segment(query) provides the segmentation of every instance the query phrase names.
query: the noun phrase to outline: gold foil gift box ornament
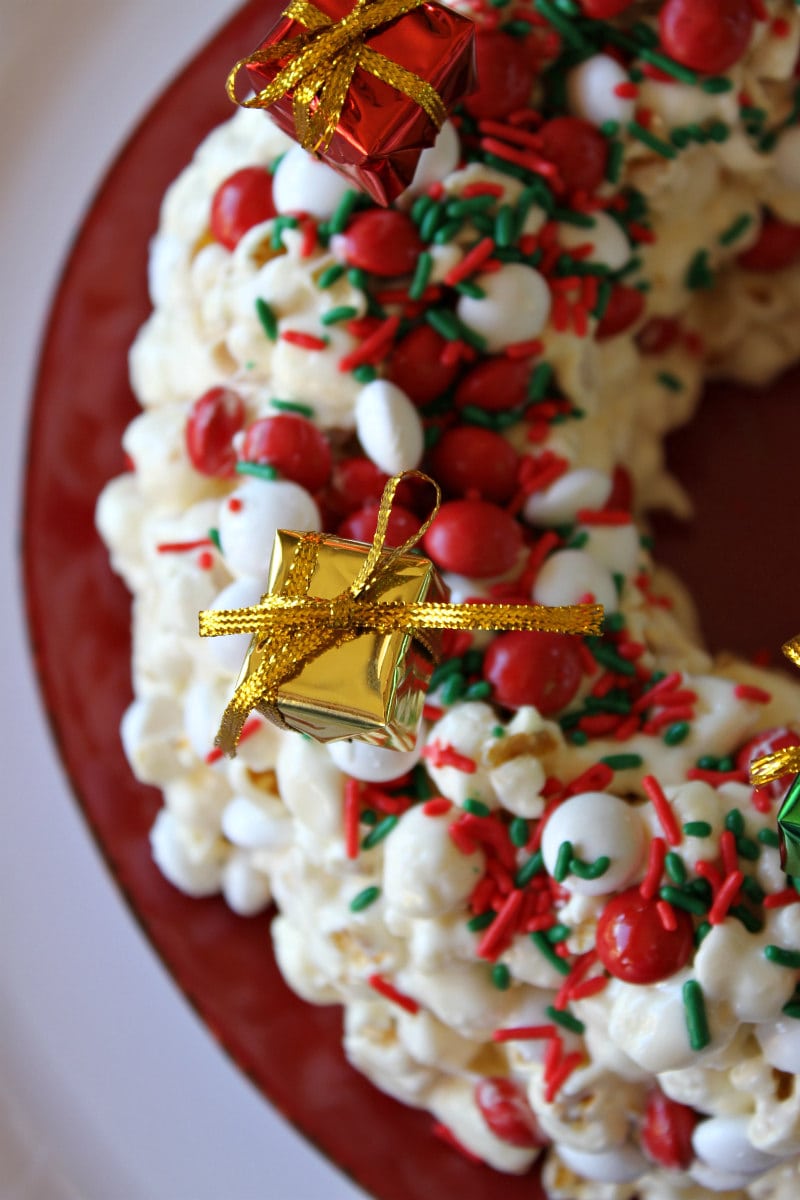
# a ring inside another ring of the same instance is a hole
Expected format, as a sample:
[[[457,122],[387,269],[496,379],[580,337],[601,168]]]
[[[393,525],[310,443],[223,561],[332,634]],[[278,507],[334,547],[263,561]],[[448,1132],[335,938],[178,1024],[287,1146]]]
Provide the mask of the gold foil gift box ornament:
[[[236,610],[211,610],[200,613],[200,636],[251,633],[252,641],[233,697],[225,710],[215,744],[227,754],[233,755],[247,717],[256,710],[279,727],[299,731],[323,742],[354,738],[389,748],[410,749],[415,743],[431,673],[440,655],[443,630],[535,630],[575,634],[599,632],[603,609],[598,605],[547,607],[531,604],[448,604],[443,584],[432,562],[412,549],[433,522],[441,500],[438,486],[422,472],[408,471],[389,479],[383,494],[372,546],[320,533],[277,532],[269,568],[268,589],[258,605]],[[385,549],[385,538],[394,495],[403,478],[423,479],[436,493],[431,513],[418,532],[398,548]]]
[[[751,784],[758,787],[790,775],[795,776],[782,800],[777,817],[781,864],[786,873],[794,877],[800,877],[800,746],[790,746],[777,750],[753,762],[750,771]],[[800,666],[800,634],[783,645],[782,651],[796,666]]]

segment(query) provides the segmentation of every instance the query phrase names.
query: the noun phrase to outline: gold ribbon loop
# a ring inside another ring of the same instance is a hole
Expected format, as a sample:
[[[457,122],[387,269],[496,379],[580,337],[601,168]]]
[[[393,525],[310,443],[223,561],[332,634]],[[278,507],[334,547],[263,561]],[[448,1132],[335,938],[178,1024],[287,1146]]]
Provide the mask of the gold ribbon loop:
[[[603,614],[601,605],[549,607],[531,604],[451,604],[435,602],[410,603],[380,600],[380,595],[391,585],[395,564],[424,536],[438,512],[441,495],[436,483],[420,471],[408,471],[392,477],[384,487],[374,540],[354,581],[332,600],[307,595],[323,536],[315,532],[301,536],[282,593],[267,593],[257,605],[235,610],[207,610],[199,614],[199,633],[203,637],[245,633],[259,636],[260,665],[238,686],[224,714],[216,743],[226,754],[233,755],[247,717],[255,709],[283,728],[288,728],[278,708],[279,689],[299,674],[307,662],[367,632],[382,634],[406,631],[429,647],[425,630],[524,630],[579,634],[599,633]],[[435,497],[430,514],[419,530],[398,548],[384,548],[393,499],[401,482],[412,477],[425,482],[434,489]]]
[[[422,108],[438,129],[445,121],[447,112],[440,95],[427,81],[367,46],[364,41],[365,36],[421,6],[425,0],[358,0],[352,10],[337,23],[308,0],[292,0],[282,15],[304,25],[307,32],[262,49],[236,63],[228,76],[226,87],[229,99],[246,108],[269,108],[293,88],[293,112],[298,142],[311,153],[326,150],[336,129],[355,70],[360,67],[407,96]],[[272,81],[254,97],[241,101],[236,97],[236,80],[243,67],[289,59]]]
[[[790,774],[800,774],[800,746],[791,746],[773,752],[757,759],[750,765],[750,781],[753,786],[760,787]],[[800,667],[800,635],[796,635],[782,646],[782,652],[794,665]]]

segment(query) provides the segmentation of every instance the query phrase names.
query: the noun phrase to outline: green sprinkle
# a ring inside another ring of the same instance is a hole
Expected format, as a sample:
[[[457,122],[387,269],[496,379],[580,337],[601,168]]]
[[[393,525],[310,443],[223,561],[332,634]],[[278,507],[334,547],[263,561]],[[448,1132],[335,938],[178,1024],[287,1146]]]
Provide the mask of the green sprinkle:
[[[321,316],[321,325],[328,326],[345,320],[349,320],[358,316],[358,310],[354,306],[338,306],[329,310]]]
[[[455,314],[448,310],[440,309],[429,309],[425,315],[425,319],[442,337],[449,341],[455,341],[460,339],[461,333]]]
[[[800,952],[787,950],[773,944],[768,944],[764,949],[764,956],[770,961],[778,965],[784,966],[795,970],[800,969]]]
[[[346,269],[342,264],[333,264],[325,269],[320,275],[317,281],[317,286],[321,289],[326,289],[330,287],[341,278]]]
[[[703,900],[696,896],[672,886],[664,886],[659,891],[659,897],[676,907],[703,917],[709,907]]]
[[[380,888],[376,886],[366,887],[351,900],[349,907],[352,912],[358,912],[362,911],[374,903],[380,897]]]
[[[556,944],[564,941],[569,937],[571,930],[568,926],[561,924],[557,924],[545,931],[545,935],[548,941],[552,944]]]
[[[506,731],[503,726],[498,724],[499,725],[494,726],[491,732],[493,737],[497,738],[501,738],[506,736]]]
[[[362,193],[354,189],[349,189],[342,197],[329,221],[329,233],[338,235],[344,231],[354,210],[360,202]]]
[[[627,124],[628,133],[633,137],[661,156],[668,159],[673,159],[677,156],[675,147],[654,135],[647,129],[636,121],[632,121]]]
[[[768,847],[775,848],[779,848],[780,842],[778,833],[774,829],[764,828],[757,833],[757,840]]]
[[[736,839],[736,848],[739,856],[749,861],[756,861],[760,855],[760,848],[757,842],[750,838],[745,836],[741,836]]]
[[[528,841],[529,833],[529,828],[528,823],[524,818],[516,817],[512,821],[509,827],[509,836],[513,845],[519,848],[524,847]]]
[[[687,1031],[691,1048],[696,1051],[703,1050],[711,1041],[702,989],[696,980],[688,980],[683,984],[682,993]]]
[[[467,927],[473,932],[480,932],[489,926],[495,918],[495,914],[491,909],[470,919],[467,923]]]
[[[480,680],[469,685],[464,691],[463,696],[464,700],[479,700],[487,698],[492,693],[492,684],[487,680]]]
[[[702,90],[710,94],[718,94],[730,91],[734,86],[732,80],[725,76],[712,76],[702,81],[701,86]]]
[[[686,881],[687,874],[685,865],[682,858],[674,852],[668,852],[665,858],[665,866],[667,873],[672,881],[676,884],[681,885]]]
[[[681,744],[690,734],[691,728],[688,722],[684,721],[680,721],[672,724],[667,728],[663,736],[663,741],[670,746],[675,746]]]
[[[530,934],[530,938],[533,943],[554,969],[563,975],[568,975],[571,969],[569,963],[557,954],[543,932],[535,932]]]
[[[491,811],[488,805],[474,798],[467,798],[463,803],[464,810],[478,816],[489,816]]]
[[[455,673],[461,673],[464,659],[456,657],[445,661],[436,667],[431,675],[429,687],[432,691],[448,678]]]
[[[378,377],[378,373],[375,367],[369,364],[362,364],[354,369],[351,373],[357,381],[365,384],[373,381]]]
[[[613,286],[610,280],[603,278],[600,283],[598,290],[598,297],[592,314],[599,320],[604,316],[611,298]]]
[[[442,687],[440,695],[443,704],[448,707],[453,704],[462,697],[466,687],[466,682],[462,674],[455,673],[450,676]]]
[[[514,880],[515,886],[519,888],[525,887],[535,875],[541,873],[544,869],[543,855],[540,850],[532,855],[520,868],[517,873]]]
[[[267,337],[272,341],[277,340],[278,333],[277,320],[271,308],[267,302],[260,297],[255,299],[255,308],[258,319]]]
[[[390,815],[381,820],[362,841],[362,849],[368,850],[372,848],[385,838],[395,827],[398,823],[398,817],[395,815]]]
[[[561,1010],[557,1009],[553,1006],[547,1006],[546,1013],[551,1020],[566,1029],[577,1034],[583,1034],[586,1025],[566,1010]]]
[[[743,905],[736,905],[729,908],[729,914],[739,920],[748,932],[755,934],[761,932],[764,926],[763,921],[753,912]]]
[[[217,528],[213,527],[208,530],[208,536],[211,541],[217,550],[221,553],[222,549],[219,531]]]
[[[626,622],[624,614],[620,612],[608,613],[604,616],[603,623],[603,629],[604,633],[621,633],[626,627]]]
[[[765,897],[765,892],[755,877],[750,875],[745,875],[742,884],[742,890],[754,904],[759,905],[762,903]]]
[[[492,967],[491,974],[491,981],[494,987],[502,991],[507,990],[511,984],[511,975],[509,969],[505,964],[497,963]]]
[[[569,742],[574,745],[582,746],[587,744],[589,739],[587,733],[583,730],[577,728],[570,732],[568,738]]]
[[[365,271],[359,268],[350,268],[347,272],[347,276],[348,280],[353,287],[363,291],[367,289],[368,279]]]
[[[753,219],[749,212],[742,212],[742,214],[720,234],[717,239],[721,246],[729,246],[733,242],[739,240],[746,229],[750,229]]]
[[[553,374],[553,368],[549,363],[544,361],[537,364],[532,373],[529,382],[527,392],[529,400],[534,403],[540,402],[545,399],[550,388]]]
[[[418,257],[412,281],[409,290],[409,297],[414,300],[419,300],[422,296],[426,289],[433,265],[433,259],[430,253],[423,251]]]
[[[740,810],[733,808],[726,814],[724,823],[725,829],[731,832],[736,836],[740,836],[744,833],[745,827],[744,819]]]
[[[293,216],[283,215],[274,219],[271,234],[271,245],[273,249],[278,250],[282,249],[282,237],[283,231],[287,228],[296,228],[298,224],[298,218]]]
[[[463,294],[475,299],[480,299],[484,298],[486,294],[485,290],[475,283],[469,280],[465,280],[455,285],[456,290]]]
[[[698,77],[695,71],[652,49],[645,47],[639,47],[639,57],[681,81],[690,84],[697,84]]]
[[[656,376],[657,380],[664,386],[674,392],[682,391],[684,387],[683,381],[678,376],[671,372],[667,371],[661,371]]]
[[[643,764],[642,755],[632,753],[630,754],[615,754],[604,756],[600,761],[607,766],[616,771],[638,768]]]
[[[463,222],[459,219],[450,221],[438,227],[435,232],[431,240],[435,245],[444,245],[454,240],[461,230]]]
[[[493,195],[477,195],[472,197],[450,201],[446,206],[446,215],[450,218],[464,218],[472,216],[476,213],[484,213],[495,205],[497,198]]]
[[[376,825],[378,820],[377,812],[371,809],[365,809],[361,811],[360,822],[371,827]],[[309,740],[313,740],[309,734],[304,733],[301,735]]]
[[[419,225],[434,202],[433,198],[426,193],[422,193],[414,202],[410,211],[410,215],[413,221]]]
[[[512,246],[516,240],[517,232],[517,219],[515,210],[509,205],[503,204],[499,210],[495,222],[494,238],[496,245],[502,248]]]
[[[432,239],[444,213],[444,205],[434,201],[428,209],[423,218],[420,224],[419,230],[421,239],[427,242]]]
[[[712,832],[712,827],[707,821],[694,821],[683,824],[683,832],[689,836],[703,838],[710,836]]]
[[[609,143],[608,156],[606,166],[605,176],[608,181],[615,184],[619,181],[624,155],[624,144],[618,140],[613,140]]]
[[[686,286],[691,290],[702,290],[711,288],[715,280],[709,264],[707,251],[703,249],[698,251],[690,262],[685,278]]]
[[[570,867],[573,856],[573,847],[570,841],[566,840],[561,843],[558,851],[553,873],[553,877],[557,882],[562,883],[567,877],[570,871]]]
[[[235,470],[237,474],[252,476],[264,480],[274,480],[278,473],[273,465],[240,461],[236,463]]]
[[[583,36],[569,18],[559,8],[552,0],[535,0],[534,7],[562,36],[565,41],[576,50],[580,51],[583,57],[588,57],[594,52],[594,46],[587,40]]]
[[[412,785],[415,798],[419,801],[423,801],[429,799],[434,793],[434,789],[423,764],[418,764],[413,768],[412,775]]]
[[[731,132],[728,126],[722,121],[719,120],[711,122],[707,129],[709,135],[712,140],[718,143],[726,142],[731,135]]]
[[[599,664],[616,673],[634,677],[636,671],[634,663],[621,657],[611,646],[595,638],[587,639],[591,653]]]
[[[604,855],[600,856],[591,863],[586,863],[582,860],[576,857],[572,857],[569,864],[570,872],[579,878],[586,880],[592,880],[601,877],[608,869],[610,865],[610,858]]]
[[[620,123],[615,120],[607,120],[600,125],[600,130],[606,138],[613,138],[618,134],[620,127]]]
[[[280,411],[295,413],[308,418],[313,417],[314,411],[313,406],[299,402],[284,400],[277,398],[270,398],[270,405],[274,408]]]
[[[783,1014],[793,1019],[800,1019],[800,1002],[791,1003],[791,1002],[785,1005],[781,1010]]]
[[[521,19],[507,22],[503,25],[503,31],[517,37],[525,37],[529,35],[531,31],[531,26],[529,22]]]

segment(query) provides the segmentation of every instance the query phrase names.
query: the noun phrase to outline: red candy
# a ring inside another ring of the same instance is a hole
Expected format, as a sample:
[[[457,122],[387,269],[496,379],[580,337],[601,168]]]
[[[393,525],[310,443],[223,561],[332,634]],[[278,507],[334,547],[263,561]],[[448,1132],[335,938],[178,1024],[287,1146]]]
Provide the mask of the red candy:
[[[784,727],[776,727],[762,732],[747,742],[739,751],[736,758],[737,769],[748,771],[756,759],[786,748],[800,746],[800,736],[795,732]],[[763,786],[761,790],[775,800],[782,798],[795,775],[791,771],[786,775]]]
[[[599,918],[596,934],[596,948],[601,961],[610,974],[628,983],[640,985],[653,983],[666,979],[684,967],[692,958],[694,947],[693,924],[690,915],[682,909],[673,908],[677,928],[673,931],[666,930],[658,912],[656,899],[643,899],[637,886],[611,898]]]
[[[645,298],[642,292],[635,288],[620,283],[614,284],[606,310],[597,327],[596,336],[599,342],[618,335],[630,328],[641,316],[645,307]]]
[[[612,472],[612,490],[604,506],[605,510],[631,512],[633,507],[633,481],[629,471],[623,464],[616,464]]]
[[[686,1170],[693,1160],[692,1133],[698,1121],[698,1114],[690,1107],[668,1098],[658,1087],[648,1095],[641,1135],[642,1145],[649,1157],[661,1166],[668,1169]]]
[[[185,442],[188,456],[194,468],[204,475],[223,478],[232,476],[235,472],[236,454],[232,444],[233,437],[244,426],[245,410],[242,399],[231,389],[219,386],[210,390],[194,401],[190,410],[185,431]]]
[[[506,411],[521,406],[526,400],[531,368],[528,360],[497,357],[488,359],[474,367],[460,382],[455,394],[455,404],[457,408],[476,407],[488,412]]]
[[[566,634],[530,631],[513,631],[501,634],[492,641],[484,658],[483,675],[493,685],[495,701],[509,709],[533,704],[545,717],[564,709],[573,698],[580,685],[583,669],[578,640]]]
[[[447,344],[444,338],[426,323],[414,329],[396,344],[388,361],[388,378],[405,392],[415,404],[423,406],[438,398],[451,386],[458,373],[458,364],[442,363],[442,353]]]
[[[547,1144],[547,1139],[543,1134],[522,1090],[510,1079],[502,1077],[485,1077],[476,1084],[474,1095],[477,1106],[491,1132],[502,1141],[518,1147],[534,1148]]]
[[[738,264],[746,270],[762,272],[771,272],[778,271],[795,264],[800,258],[800,225],[786,223],[771,215],[766,215],[757,241],[737,258]]]
[[[272,196],[272,175],[263,167],[250,167],[241,169],[230,176],[218,187],[212,200],[210,220],[211,233],[214,239],[230,250],[234,249],[244,234],[251,228],[275,216],[276,212]]]
[[[642,353],[646,355],[662,353],[671,347],[677,340],[680,335],[680,326],[677,320],[665,317],[653,317],[648,320],[636,335],[636,342]]]
[[[353,513],[337,528],[340,536],[351,540],[372,543],[377,525],[380,506],[376,501]],[[417,515],[400,505],[395,503],[392,508],[387,528],[386,545],[390,547],[400,546],[419,530],[421,522]]]
[[[503,505],[514,494],[518,456],[511,444],[501,435],[477,426],[460,425],[445,431],[431,453],[429,463],[432,473],[447,494],[457,496],[465,496],[474,491],[484,499]]]
[[[349,513],[370,502],[380,500],[388,476],[370,459],[362,455],[344,459],[337,463],[334,470],[334,480],[336,493],[343,511]]]
[[[400,211],[376,208],[357,213],[341,236],[345,259],[351,266],[362,269],[380,277],[391,277],[409,274],[414,271],[418,257],[424,248],[416,227],[410,217]]]
[[[604,180],[608,153],[607,139],[589,122],[577,117],[561,116],[546,122],[539,131],[543,157],[555,165],[560,180],[566,191],[592,192]]]
[[[520,526],[504,509],[482,500],[463,499],[445,502],[424,538],[425,551],[442,569],[475,578],[484,578],[502,574],[513,566],[522,545],[522,534]]]
[[[723,73],[739,61],[749,45],[754,23],[752,0],[666,0],[659,13],[659,29],[661,42],[666,52],[678,62],[700,72],[712,74]]]
[[[257,420],[247,429],[242,449],[243,461],[272,465],[285,477],[313,492],[324,486],[331,473],[331,451],[325,435],[308,420],[301,416],[287,413]]]
[[[476,37],[476,63],[479,82],[478,89],[465,99],[464,105],[469,114],[479,120],[500,118],[518,109],[526,106],[529,101],[534,79],[534,71],[529,52],[523,39],[517,38],[498,30],[478,30]]]
[[[580,0],[581,7],[586,16],[601,20],[616,16],[631,7],[633,0]]]

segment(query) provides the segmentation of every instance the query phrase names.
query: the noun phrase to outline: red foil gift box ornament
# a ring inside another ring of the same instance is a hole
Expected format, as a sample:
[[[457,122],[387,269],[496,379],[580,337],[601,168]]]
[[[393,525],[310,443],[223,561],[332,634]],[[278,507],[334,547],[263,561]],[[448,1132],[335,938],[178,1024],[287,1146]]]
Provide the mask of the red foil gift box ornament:
[[[245,107],[265,108],[279,127],[381,204],[387,205],[411,183],[421,152],[432,144],[450,109],[475,88],[474,22],[432,0],[357,0],[353,8],[347,0],[293,0],[258,50],[235,65],[228,78],[228,96]],[[242,101],[236,97],[236,80],[244,67],[256,95]]]

